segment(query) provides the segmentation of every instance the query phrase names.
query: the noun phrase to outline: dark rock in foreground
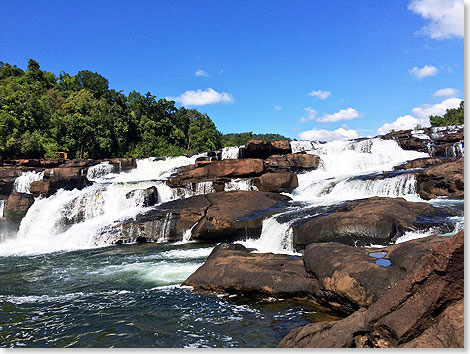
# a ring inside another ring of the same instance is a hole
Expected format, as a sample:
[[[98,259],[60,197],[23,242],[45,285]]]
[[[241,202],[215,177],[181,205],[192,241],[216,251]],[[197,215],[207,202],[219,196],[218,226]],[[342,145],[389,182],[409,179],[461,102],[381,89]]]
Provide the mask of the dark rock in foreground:
[[[425,257],[412,275],[401,281],[368,309],[361,309],[341,321],[310,324],[292,331],[282,340],[279,346],[290,348],[308,347],[327,348],[375,347],[384,348],[392,347],[429,348],[439,348],[464,347],[464,231],[437,245],[431,254]]]
[[[328,242],[337,242],[349,245],[364,245],[377,244],[386,245],[391,243],[408,231],[425,228],[430,226],[429,216],[435,216],[444,215],[442,210],[434,207],[428,203],[414,202],[409,202],[402,198],[371,197],[370,198],[351,201],[332,209],[328,212],[293,225],[294,237],[294,247],[300,249],[311,243]]]
[[[126,243],[133,242],[141,236],[153,241],[165,239],[171,241],[180,240],[183,233],[191,229],[190,238],[215,242],[223,242],[235,240],[247,237],[255,237],[261,235],[262,223],[265,218],[285,208],[290,200],[287,196],[273,193],[254,191],[235,191],[231,192],[206,194],[164,203],[152,210],[122,223],[113,230],[117,233],[113,237],[121,240]]]
[[[455,198],[464,198],[464,159],[463,157],[456,161],[449,162],[430,167],[418,175],[417,184],[418,193],[420,197],[427,200],[441,196],[445,196]]]
[[[236,249],[227,249],[223,247],[215,250],[202,266],[185,281],[182,285],[188,285],[200,290],[207,290],[231,293],[240,293],[252,295],[277,296],[285,297],[290,296],[298,296],[305,297],[314,290],[315,280],[308,277],[300,257],[271,253],[263,254],[251,253],[240,247]]]
[[[300,296],[307,297],[339,314],[348,315],[362,307],[369,307],[396,284],[414,271],[424,256],[430,254],[435,246],[447,239],[444,237],[433,236],[379,249],[367,248],[359,248],[338,244],[323,243],[310,245],[305,251],[303,259],[295,256],[267,253],[250,253],[240,245],[236,247],[217,246],[204,264],[183,283],[200,290],[208,290],[231,293],[235,292],[274,296]],[[369,254],[383,252],[380,258],[373,257]],[[390,266],[380,266],[381,262],[390,262]]]

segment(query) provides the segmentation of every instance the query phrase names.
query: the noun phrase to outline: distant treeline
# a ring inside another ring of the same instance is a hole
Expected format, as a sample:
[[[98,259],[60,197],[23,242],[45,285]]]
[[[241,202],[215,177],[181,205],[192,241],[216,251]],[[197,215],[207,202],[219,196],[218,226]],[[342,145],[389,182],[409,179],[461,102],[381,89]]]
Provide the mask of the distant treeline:
[[[464,124],[464,101],[462,100],[460,104],[459,108],[447,109],[445,114],[442,116],[437,116],[431,115],[429,118],[432,126],[442,126],[460,124]]]
[[[265,136],[248,133],[222,135],[208,115],[194,109],[176,108],[175,102],[157,98],[149,93],[143,95],[133,90],[127,95],[109,88],[108,80],[99,74],[87,70],[81,71],[73,76],[64,72],[57,76],[52,73],[41,70],[37,61],[30,59],[26,71],[14,66],[0,62],[0,156],[4,158],[19,157],[27,158],[54,157],[60,152],[67,152],[69,158],[97,158],[118,157],[173,156],[191,152],[198,152],[215,150],[227,145],[243,145],[248,139],[277,137],[285,140],[285,137],[269,134]]]

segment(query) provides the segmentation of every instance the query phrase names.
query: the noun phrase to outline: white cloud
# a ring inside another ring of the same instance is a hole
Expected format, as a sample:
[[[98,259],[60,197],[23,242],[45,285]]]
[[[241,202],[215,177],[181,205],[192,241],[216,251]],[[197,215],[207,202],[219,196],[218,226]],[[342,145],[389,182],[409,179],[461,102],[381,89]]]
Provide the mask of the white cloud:
[[[433,96],[442,97],[446,97],[457,96],[459,92],[458,90],[450,88],[445,88],[437,91],[433,94]]]
[[[440,103],[432,105],[428,104],[423,105],[416,107],[412,109],[413,115],[407,115],[399,117],[395,121],[391,123],[387,123],[380,127],[377,131],[379,135],[385,134],[392,130],[396,131],[401,130],[414,129],[418,125],[425,127],[430,126],[429,115],[441,115],[445,114],[446,110],[450,108],[456,108],[460,106],[461,99],[457,98],[450,98],[445,100]]]
[[[194,76],[202,76],[209,77],[209,73],[208,75],[207,71],[200,69],[194,73]]]
[[[307,115],[301,118],[300,121],[301,122],[305,123],[316,119],[317,111],[314,109],[310,107],[307,107],[303,109],[307,112]]]
[[[460,104],[461,100],[460,98],[448,98],[440,103],[432,105],[430,104],[426,104],[413,108],[412,111],[414,116],[420,119],[427,119],[431,115],[441,115],[445,114],[447,109],[452,108],[458,108]]]
[[[272,108],[274,108],[274,110],[279,111],[283,109],[283,107],[276,105]]]
[[[359,112],[352,108],[348,108],[346,109],[342,109],[339,111],[335,113],[331,114],[326,114],[316,120],[319,122],[335,122],[343,120],[350,120],[355,119],[361,116]]]
[[[205,90],[198,89],[197,91],[189,90],[185,92],[179,96],[175,97],[168,97],[165,99],[175,101],[180,103],[186,106],[197,106],[210,104],[223,103],[228,103],[235,102],[231,94],[224,92],[219,93],[211,88],[209,88]]]
[[[308,95],[313,97],[317,97],[323,100],[327,99],[331,94],[331,93],[332,92],[328,91],[316,90],[318,91],[313,91],[307,94]]]
[[[420,15],[424,18],[431,21],[430,23],[422,28],[422,32],[434,39],[442,39],[454,37],[464,37],[464,0],[412,0],[408,7],[412,11]]]
[[[437,74],[438,70],[437,68],[431,65],[425,65],[424,67],[420,68],[416,67],[416,66],[409,70],[410,74],[418,78],[419,79],[430,76],[433,76]]]
[[[341,140],[354,139],[359,137],[358,131],[351,129],[348,130],[343,128],[339,128],[333,131],[318,129],[314,129],[302,132],[298,134],[299,139],[304,140],[313,140],[324,141]]]

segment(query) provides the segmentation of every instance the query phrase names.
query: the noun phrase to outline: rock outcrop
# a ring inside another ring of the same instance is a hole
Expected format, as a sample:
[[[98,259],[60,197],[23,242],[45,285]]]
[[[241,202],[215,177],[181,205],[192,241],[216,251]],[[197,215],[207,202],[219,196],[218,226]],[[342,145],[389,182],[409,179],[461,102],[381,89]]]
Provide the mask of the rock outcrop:
[[[3,216],[7,219],[19,222],[26,214],[28,210],[34,202],[34,196],[30,194],[14,192],[9,197],[3,212]]]
[[[464,158],[462,157],[456,161],[443,163],[428,168],[417,176],[417,190],[420,197],[427,200],[441,196],[445,196],[455,198],[464,198]]]
[[[197,289],[233,293],[242,293],[247,295],[288,297],[293,296],[305,297],[312,292],[315,285],[315,280],[308,277],[300,257],[272,253],[264,254],[251,253],[240,245],[235,249],[224,247],[216,247],[203,265],[182,284],[192,286]]]
[[[335,322],[313,323],[294,330],[284,337],[279,346],[288,348],[311,347],[323,348],[356,347],[377,347],[381,348],[398,347],[441,348],[464,347],[464,235],[463,231],[436,246],[431,254],[424,257],[415,271],[411,275],[397,283],[393,288],[367,309],[360,309],[345,319]]]
[[[261,235],[262,223],[265,218],[285,208],[291,198],[280,194],[254,191],[234,191],[232,192],[206,194],[164,203],[146,213],[139,215],[134,219],[130,219],[113,228],[114,233],[109,236],[124,243],[133,242],[140,236],[144,237],[148,240],[168,240],[173,241],[180,240],[184,233],[191,229],[190,238],[195,239],[214,242],[222,242],[231,241],[247,237],[255,237]]]
[[[30,187],[30,191],[32,194],[48,196],[54,194],[57,190],[62,189],[69,190],[78,189],[82,189],[91,184],[85,176],[79,175],[77,176],[73,175],[68,177],[59,177],[50,178],[39,181],[35,181],[31,183]]]
[[[389,244],[408,231],[420,229],[431,226],[428,216],[451,215],[451,211],[438,209],[427,203],[409,202],[402,198],[373,197],[365,199],[354,200],[332,208],[327,212],[293,224],[294,238],[294,246],[300,250],[310,243],[329,242],[336,242],[351,245]]]
[[[284,192],[291,193],[294,189],[298,187],[298,182],[297,175],[293,173],[289,172],[283,172],[279,173],[266,173],[259,177],[254,178],[253,184],[257,187],[259,191],[268,192]]]
[[[410,169],[427,168],[445,162],[446,160],[440,158],[436,158],[430,157],[432,158],[421,158],[410,161],[407,162],[394,167],[394,170],[406,170]]]
[[[268,158],[264,161],[266,168],[267,172],[298,172],[317,169],[321,165],[321,160],[319,156],[311,154],[303,153],[295,153],[297,154],[277,155],[273,155]]]
[[[323,243],[309,245],[305,251],[303,259],[296,256],[283,255],[268,253],[251,253],[240,245],[235,249],[223,246],[215,248],[204,264],[182,284],[193,286],[196,289],[232,293],[239,293],[263,296],[298,296],[307,297],[317,303],[339,314],[348,315],[363,307],[368,307],[391,289],[399,281],[412,274],[423,257],[431,253],[434,248],[448,238],[433,236],[379,249],[369,248],[359,248],[338,244]]]

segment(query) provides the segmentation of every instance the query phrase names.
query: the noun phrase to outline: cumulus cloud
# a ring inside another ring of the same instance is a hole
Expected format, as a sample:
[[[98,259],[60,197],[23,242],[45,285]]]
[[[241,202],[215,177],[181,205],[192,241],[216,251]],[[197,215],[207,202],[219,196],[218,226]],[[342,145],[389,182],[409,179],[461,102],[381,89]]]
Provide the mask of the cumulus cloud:
[[[175,97],[167,97],[166,100],[172,100],[187,106],[198,106],[211,104],[224,103],[230,103],[235,102],[231,94],[224,92],[218,92],[212,89],[213,88],[209,88],[205,90],[198,89],[197,91],[191,90],[186,91],[179,96]]]
[[[457,96],[459,92],[458,90],[451,88],[446,88],[438,90],[433,94],[433,96],[442,97],[446,97]]]
[[[358,111],[350,107],[346,109],[341,109],[341,110],[335,113],[331,114],[326,114],[316,120],[319,122],[336,122],[344,120],[350,120],[355,119],[361,116],[361,115]]]
[[[454,37],[464,37],[464,0],[412,0],[408,7],[412,11],[420,15],[425,19],[430,21],[430,23],[422,28],[422,32],[434,39],[442,39]]]
[[[452,108],[458,108],[462,99],[456,98],[449,98],[437,104],[432,105],[430,104],[426,104],[413,108],[412,111],[413,115],[409,115],[401,116],[391,123],[387,123],[380,127],[377,131],[379,135],[385,134],[392,130],[396,131],[401,130],[414,129],[418,125],[425,127],[430,126],[429,115],[441,115],[445,114],[446,110]]]
[[[283,109],[283,107],[276,105],[272,108],[274,108],[274,110],[279,111]]]
[[[424,67],[420,68],[416,67],[416,66],[409,70],[410,74],[415,77],[419,79],[430,76],[433,76],[437,74],[438,70],[437,68],[431,65],[425,65]]]
[[[355,130],[351,129],[338,128],[338,129],[332,131],[328,130],[318,129],[314,129],[302,132],[298,134],[299,139],[304,140],[331,141],[336,140],[341,140],[354,139],[359,137],[359,133]]]
[[[195,76],[203,77],[207,77],[210,75],[204,70],[200,69],[195,72]]]
[[[310,107],[306,107],[303,109],[307,112],[306,116],[305,116],[300,119],[300,122],[304,122],[303,123],[315,120],[316,119],[317,111],[314,109]]]
[[[331,94],[331,92],[329,91],[316,90],[318,91],[313,91],[307,94],[308,95],[313,97],[317,97],[322,100],[324,100],[328,98]]]

